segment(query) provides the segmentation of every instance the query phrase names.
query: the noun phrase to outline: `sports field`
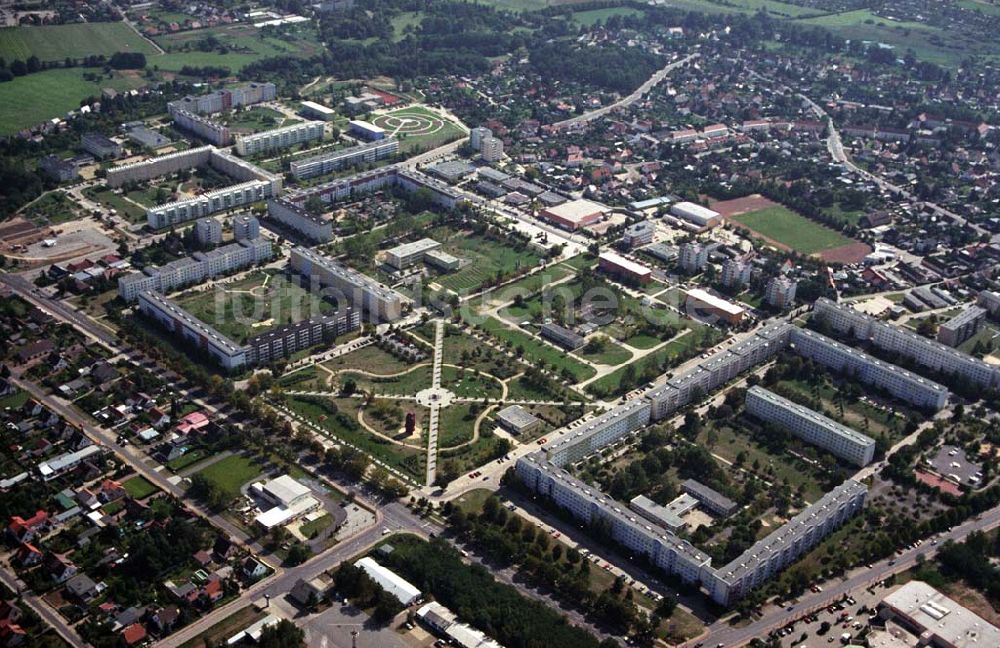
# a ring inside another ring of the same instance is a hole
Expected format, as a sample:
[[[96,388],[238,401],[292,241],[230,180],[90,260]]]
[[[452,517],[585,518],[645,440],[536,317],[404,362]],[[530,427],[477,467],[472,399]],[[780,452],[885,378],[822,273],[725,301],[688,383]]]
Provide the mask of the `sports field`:
[[[401,151],[408,152],[416,150],[429,150],[453,141],[465,135],[465,131],[453,122],[424,107],[418,106],[411,106],[375,116],[371,119],[372,123],[386,130],[388,135],[397,137],[400,141]]]
[[[222,333],[239,342],[244,342],[248,337],[262,333],[280,325],[304,320],[334,310],[334,306],[289,280],[283,275],[264,272],[256,272],[236,282],[219,284],[208,290],[192,291],[178,298],[177,302],[193,316],[212,326]]]
[[[852,244],[852,240],[836,231],[812,221],[782,206],[778,205],[730,217],[730,220],[752,231],[751,232],[783,247],[807,255],[815,254],[827,250]]]
[[[33,55],[44,61],[61,61],[68,57],[76,59],[92,55],[109,55],[119,52],[140,52],[150,56],[158,53],[155,48],[123,22],[109,23],[79,23],[62,25],[9,27],[0,29],[0,55],[9,63],[16,59],[25,60]]]

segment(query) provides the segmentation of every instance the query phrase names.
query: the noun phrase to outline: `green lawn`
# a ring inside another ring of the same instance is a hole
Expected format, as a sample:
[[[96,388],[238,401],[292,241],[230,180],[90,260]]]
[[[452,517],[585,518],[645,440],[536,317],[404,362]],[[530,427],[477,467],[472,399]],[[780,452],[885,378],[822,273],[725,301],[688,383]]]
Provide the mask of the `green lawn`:
[[[81,100],[90,97],[99,97],[103,87],[112,87],[119,90],[139,87],[145,83],[141,78],[129,77],[114,74],[110,77],[100,75],[98,71],[75,68],[59,68],[19,77],[5,83],[0,83],[0,135],[10,134],[20,129],[34,125],[44,120],[65,116],[67,112],[79,108]],[[97,74],[100,78],[96,81],[84,79],[85,74]]]
[[[812,221],[782,206],[774,206],[732,217],[731,220],[750,229],[764,237],[806,255],[850,244],[852,240],[836,231]]]
[[[462,371],[453,367],[442,367],[441,378],[442,386],[455,393],[458,397],[499,399],[502,393],[501,384],[493,377],[481,374],[477,377],[474,371],[470,370]]]
[[[252,459],[239,455],[234,454],[212,464],[195,473],[201,475],[225,493],[228,497],[234,498],[238,496],[243,485],[259,477],[262,473],[259,465]]]
[[[423,365],[415,368],[404,374],[397,376],[382,378],[371,377],[347,371],[338,375],[336,379],[342,386],[347,379],[353,379],[361,390],[373,392],[380,395],[413,395],[422,390],[431,386],[432,381],[430,365]]]
[[[304,537],[311,539],[318,535],[318,534],[332,525],[334,521],[332,516],[329,513],[324,515],[301,526],[300,531]]]
[[[542,363],[547,366],[555,366],[559,372],[565,368],[571,372],[577,382],[589,379],[596,374],[596,370],[591,367],[573,359],[557,348],[544,344],[527,334],[510,328],[494,317],[489,317],[482,324],[482,329],[502,342],[510,342],[512,350],[522,346],[524,352],[522,358],[529,363]]]
[[[146,222],[146,214],[143,208],[131,200],[126,200],[122,195],[116,194],[113,190],[106,188],[91,187],[84,190],[84,195],[108,208],[113,209],[120,215],[126,218],[130,223]]]
[[[584,348],[576,350],[573,354],[598,364],[610,365],[615,366],[628,362],[632,357],[632,353],[621,346],[608,340],[604,349],[591,353],[587,353]]]
[[[453,122],[443,118],[436,113],[420,106],[411,106],[374,117],[371,121],[376,125],[386,129],[389,135],[395,135],[400,141],[400,150],[404,153],[411,153],[421,150],[429,150],[453,141],[464,136],[466,132]],[[392,118],[418,120],[413,133],[407,133],[405,128],[398,130],[399,124]]]
[[[519,250],[495,240],[446,228],[437,228],[428,235],[442,243],[442,247],[446,252],[469,262],[457,271],[438,276],[433,281],[448,289],[460,294],[474,292],[494,281],[498,273],[506,275],[524,268],[531,268],[537,265],[541,257],[533,251],[527,248]]]
[[[281,274],[256,272],[236,282],[223,285],[211,290],[189,292],[177,298],[178,303],[196,318],[213,326],[220,332],[240,342],[244,342],[248,337],[259,334],[283,324],[305,320],[334,310],[334,306],[317,295],[312,294]]]
[[[0,398],[0,410],[4,410],[8,408],[13,409],[21,407],[29,400],[30,396],[29,392],[19,390],[12,394]]]
[[[715,330],[709,327],[695,328],[689,333],[668,343],[656,351],[630,364],[636,366],[637,374],[641,375],[643,368],[653,364],[660,366],[666,363],[669,367],[685,354],[710,346],[716,340],[717,334]],[[588,385],[588,389],[592,388],[598,392],[615,395],[622,393],[638,385],[622,385],[622,378],[628,364]]]
[[[158,491],[157,487],[141,476],[137,475],[125,481],[122,485],[129,495],[135,499],[142,499]]]
[[[95,22],[58,25],[9,27],[0,29],[0,56],[9,63],[16,59],[24,60],[33,55],[44,61],[61,61],[68,57],[77,59],[92,55],[109,55],[119,52],[139,52],[150,56],[156,54],[155,48],[123,22]]]

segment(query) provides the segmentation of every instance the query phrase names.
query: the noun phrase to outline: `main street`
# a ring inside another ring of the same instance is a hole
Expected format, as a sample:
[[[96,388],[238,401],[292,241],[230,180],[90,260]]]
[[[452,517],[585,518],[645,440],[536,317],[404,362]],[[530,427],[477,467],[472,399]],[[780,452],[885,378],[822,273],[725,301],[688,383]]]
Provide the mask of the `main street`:
[[[684,644],[682,648],[690,648],[697,644],[712,646],[722,645],[729,648],[745,645],[753,639],[765,637],[772,631],[839,601],[852,592],[869,586],[913,567],[921,556],[925,559],[933,557],[942,543],[950,540],[959,542],[975,531],[987,531],[1000,526],[1000,505],[973,519],[956,526],[949,531],[934,536],[938,544],[932,545],[925,542],[920,546],[873,564],[871,568],[864,567],[853,570],[845,579],[823,583],[823,591],[803,595],[794,605],[787,607],[770,606],[762,615],[749,624],[741,627],[733,627],[725,620],[720,620],[710,626],[704,634]]]
[[[608,105],[559,122],[555,122],[552,126],[557,129],[563,129],[588,123],[617,109],[629,106],[644,96],[654,87],[664,80],[668,74],[677,68],[685,65],[701,55],[695,53],[684,58],[670,63],[655,73],[645,82],[629,95],[618,101]]]

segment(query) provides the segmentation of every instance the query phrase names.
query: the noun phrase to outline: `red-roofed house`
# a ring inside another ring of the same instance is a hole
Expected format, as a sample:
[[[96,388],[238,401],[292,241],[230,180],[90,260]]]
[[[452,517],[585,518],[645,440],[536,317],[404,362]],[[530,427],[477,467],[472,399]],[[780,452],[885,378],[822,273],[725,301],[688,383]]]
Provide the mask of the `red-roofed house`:
[[[133,646],[145,639],[147,635],[147,633],[144,626],[138,623],[133,623],[125,628],[121,633],[122,640],[126,646]]]
[[[16,623],[8,619],[0,620],[0,645],[9,648],[21,645],[27,639],[27,634],[25,630]]]
[[[40,533],[47,529],[49,522],[49,514],[43,510],[39,510],[31,517],[25,520],[19,516],[13,516],[7,530],[11,537],[18,542],[31,542]]]
[[[29,543],[22,543],[16,552],[15,558],[15,562],[21,566],[25,567],[37,564],[42,560],[43,556],[42,552],[33,545]]]
[[[182,434],[188,434],[206,427],[210,423],[208,418],[202,411],[193,412],[183,417],[176,427],[177,431]]]
[[[224,597],[224,592],[221,581],[217,578],[211,578],[201,590],[201,595],[209,602],[213,603]]]
[[[74,563],[65,554],[49,553],[45,559],[45,566],[55,582],[62,583],[68,580],[77,573],[78,569]]]
[[[98,497],[102,502],[107,503],[115,501],[126,496],[127,492],[124,488],[121,483],[110,479],[107,479],[102,482]]]

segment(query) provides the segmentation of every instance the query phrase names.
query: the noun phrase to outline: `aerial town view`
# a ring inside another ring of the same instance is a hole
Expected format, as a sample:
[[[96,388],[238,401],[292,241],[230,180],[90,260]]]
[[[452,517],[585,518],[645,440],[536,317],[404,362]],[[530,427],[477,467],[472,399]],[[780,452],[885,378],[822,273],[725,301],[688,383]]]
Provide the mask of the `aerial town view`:
[[[1000,44],[999,0],[0,0],[0,648],[618,648],[1000,648]]]

